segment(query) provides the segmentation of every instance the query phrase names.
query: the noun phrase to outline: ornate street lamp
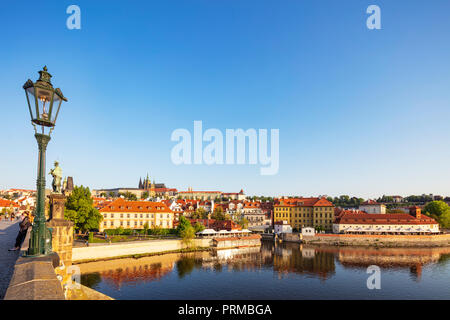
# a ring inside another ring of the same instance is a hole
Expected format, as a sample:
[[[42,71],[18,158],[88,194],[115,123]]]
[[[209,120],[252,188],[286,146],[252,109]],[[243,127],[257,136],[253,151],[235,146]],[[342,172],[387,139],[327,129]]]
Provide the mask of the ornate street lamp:
[[[45,208],[45,156],[47,144],[50,140],[50,135],[54,127],[61,105],[62,101],[67,101],[59,88],[54,89],[50,81],[51,75],[47,72],[47,68],[45,65],[43,70],[39,71],[40,77],[34,84],[29,78],[23,87],[25,91],[32,123],[35,130],[35,136],[38,143],[39,151],[38,167],[37,188],[36,215],[33,226],[30,239],[29,248],[26,256],[35,256],[46,255],[52,252],[51,230],[46,227]]]

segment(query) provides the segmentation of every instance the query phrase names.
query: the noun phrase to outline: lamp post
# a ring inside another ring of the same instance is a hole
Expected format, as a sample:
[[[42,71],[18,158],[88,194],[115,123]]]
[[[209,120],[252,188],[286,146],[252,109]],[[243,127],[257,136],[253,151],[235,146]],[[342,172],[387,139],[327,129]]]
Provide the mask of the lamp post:
[[[51,230],[46,226],[45,209],[45,161],[46,149],[60,109],[62,101],[67,101],[59,88],[54,89],[50,81],[51,75],[47,72],[47,68],[45,65],[43,70],[39,71],[40,77],[34,84],[29,78],[23,86],[25,91],[32,124],[35,130],[35,137],[37,141],[39,150],[37,184],[36,217],[34,221],[29,244],[29,248],[26,254],[29,257],[46,255],[52,252],[52,241]]]

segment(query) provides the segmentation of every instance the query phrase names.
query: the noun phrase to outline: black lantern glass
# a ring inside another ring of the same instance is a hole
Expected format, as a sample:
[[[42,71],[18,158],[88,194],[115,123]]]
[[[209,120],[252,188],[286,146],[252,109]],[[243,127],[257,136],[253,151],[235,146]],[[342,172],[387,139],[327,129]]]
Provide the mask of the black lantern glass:
[[[40,77],[34,84],[30,79],[25,83],[23,87],[25,91],[32,123],[41,127],[43,134],[45,127],[54,128],[62,101],[67,101],[59,88],[54,89],[50,81],[51,76],[47,71],[47,67],[45,66],[42,71],[39,71]]]

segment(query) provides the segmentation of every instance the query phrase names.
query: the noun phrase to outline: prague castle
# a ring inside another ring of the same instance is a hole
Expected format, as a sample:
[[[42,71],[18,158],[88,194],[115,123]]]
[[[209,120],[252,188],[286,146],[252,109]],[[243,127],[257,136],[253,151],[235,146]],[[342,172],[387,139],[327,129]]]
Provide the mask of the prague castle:
[[[92,194],[97,197],[102,196],[102,194],[118,196],[119,194],[130,193],[134,194],[139,199],[144,198],[167,197],[174,197],[177,193],[177,189],[173,188],[166,188],[165,183],[155,183],[155,181],[151,182],[148,173],[146,177],[143,181],[141,177],[137,188],[124,188],[102,189],[92,190]]]

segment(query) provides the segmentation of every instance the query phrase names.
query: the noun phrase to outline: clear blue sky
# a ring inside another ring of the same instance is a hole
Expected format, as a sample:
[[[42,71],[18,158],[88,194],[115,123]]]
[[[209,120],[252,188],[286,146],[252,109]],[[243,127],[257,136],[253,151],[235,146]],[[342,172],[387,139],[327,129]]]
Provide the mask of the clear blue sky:
[[[62,108],[47,152],[47,173],[54,160],[59,160],[65,175],[73,176],[75,183],[95,188],[108,187],[136,187],[139,177],[149,173],[151,178],[183,191],[187,188],[236,192],[243,188],[247,194],[280,195],[336,195],[345,194],[367,197],[395,194],[403,195],[429,193],[450,195],[450,129],[450,4],[449,0],[417,1],[346,0],[338,1],[195,0],[175,1],[11,1],[3,3],[0,13],[2,46],[0,53],[2,80],[0,88],[2,144],[0,160],[0,188],[36,188],[37,147],[29,117],[22,85],[29,78],[36,80],[42,67],[47,64],[54,85],[60,87],[69,100]],[[170,160],[170,152],[175,143],[169,140],[172,131],[178,128],[193,130],[193,120],[202,120],[204,128],[280,129],[280,167],[277,176],[260,176],[259,165],[208,165],[175,166]],[[372,4],[380,5],[382,30],[368,30],[366,8]],[[66,9],[71,3],[81,7],[81,30],[68,30]]]

